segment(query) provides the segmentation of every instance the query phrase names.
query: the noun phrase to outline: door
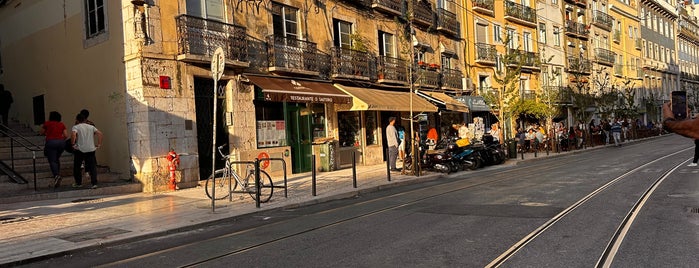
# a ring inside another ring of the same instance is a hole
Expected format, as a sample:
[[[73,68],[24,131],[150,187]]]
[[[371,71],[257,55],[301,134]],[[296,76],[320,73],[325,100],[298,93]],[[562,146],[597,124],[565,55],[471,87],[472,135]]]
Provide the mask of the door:
[[[213,124],[213,91],[214,81],[211,79],[195,77],[194,80],[195,100],[198,154],[200,179],[207,179],[212,173],[212,152]],[[224,103],[222,98],[217,98],[217,109],[216,142],[217,146],[227,144],[228,138],[223,122]],[[216,168],[223,168],[224,162],[216,151]],[[218,84],[220,88],[228,82],[222,79]],[[227,145],[223,150],[224,153],[229,153]]]
[[[287,106],[286,118],[289,142],[291,149],[292,173],[299,173],[311,171],[312,142],[311,137],[311,113],[305,104],[293,103],[288,103]]]

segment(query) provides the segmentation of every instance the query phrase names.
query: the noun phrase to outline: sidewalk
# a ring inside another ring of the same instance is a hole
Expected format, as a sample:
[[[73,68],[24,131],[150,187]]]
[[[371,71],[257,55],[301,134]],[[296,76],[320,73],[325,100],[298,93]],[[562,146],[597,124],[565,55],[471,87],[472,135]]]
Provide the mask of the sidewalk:
[[[163,193],[141,193],[115,196],[103,195],[77,199],[71,198],[4,204],[0,204],[0,230],[2,241],[0,248],[0,266],[4,266],[28,262],[76,251],[131,240],[158,236],[178,230],[194,229],[198,226],[224,219],[275,208],[302,206],[355,196],[362,193],[376,191],[380,189],[438,179],[446,175],[430,172],[419,177],[402,175],[396,172],[391,173],[391,181],[387,181],[385,164],[372,166],[357,166],[357,189],[352,186],[352,168],[317,174],[316,196],[311,196],[311,173],[290,175],[288,179],[288,198],[284,198],[284,189],[277,188],[270,202],[261,204],[260,208],[255,208],[255,202],[248,195],[234,194],[233,201],[221,200],[216,202],[215,213],[211,208],[211,200],[207,198],[203,188],[199,187]],[[536,159],[533,153],[527,153],[522,161],[521,154],[515,159],[510,159],[504,164],[487,168],[499,168],[516,165],[523,161],[564,155],[605,147],[598,146],[584,150],[556,153],[539,153]],[[273,178],[275,185],[282,185],[283,178]],[[469,171],[464,171],[459,173],[468,176]]]

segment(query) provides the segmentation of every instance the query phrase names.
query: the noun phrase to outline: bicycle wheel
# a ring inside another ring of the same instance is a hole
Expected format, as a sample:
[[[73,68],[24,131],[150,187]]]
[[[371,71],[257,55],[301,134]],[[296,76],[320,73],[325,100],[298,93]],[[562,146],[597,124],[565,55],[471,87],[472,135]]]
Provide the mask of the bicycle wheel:
[[[273,184],[270,176],[264,171],[260,169],[260,182],[261,186],[260,191],[260,203],[264,203],[269,201],[273,193]],[[248,186],[246,190],[251,190],[250,195],[254,200],[256,198],[256,194],[255,179],[254,173],[249,173],[246,177],[246,182]]]
[[[205,186],[205,191],[207,196],[211,199],[213,199],[212,194],[209,192],[212,190],[211,186],[215,184],[215,195],[216,193],[215,199],[220,200],[226,198],[230,195],[229,188],[229,178],[226,176],[224,176],[224,169],[219,169],[214,172],[214,180],[211,175],[206,181]]]

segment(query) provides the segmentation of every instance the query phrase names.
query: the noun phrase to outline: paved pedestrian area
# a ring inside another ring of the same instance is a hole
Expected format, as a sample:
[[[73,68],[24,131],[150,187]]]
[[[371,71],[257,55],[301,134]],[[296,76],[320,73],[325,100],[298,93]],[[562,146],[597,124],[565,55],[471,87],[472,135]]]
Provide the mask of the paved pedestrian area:
[[[421,182],[441,178],[445,174],[427,173],[419,177],[405,175],[395,172],[391,173],[391,181],[387,180],[385,164],[372,166],[357,166],[357,189],[352,186],[352,168],[317,174],[316,196],[312,196],[311,177],[310,173],[290,176],[288,180],[288,197],[284,198],[284,189],[276,189],[270,202],[261,204],[261,208],[256,208],[254,200],[247,194],[234,194],[233,201],[223,200],[216,202],[215,212],[212,211],[212,204],[201,187],[161,193],[142,193],[123,195],[98,195],[87,198],[69,198],[4,204],[0,205],[0,266],[17,264],[114,243],[157,236],[179,230],[187,230],[196,226],[246,214],[277,208],[302,206],[355,196],[365,192],[376,191],[382,188]],[[579,152],[581,151],[558,153],[539,153],[536,159],[532,153],[525,154],[524,161]],[[504,164],[488,168],[500,168],[514,165],[523,161],[520,154],[517,159],[510,159]],[[274,177],[275,185],[279,185],[283,179]],[[469,171],[462,171],[463,176],[468,176]]]

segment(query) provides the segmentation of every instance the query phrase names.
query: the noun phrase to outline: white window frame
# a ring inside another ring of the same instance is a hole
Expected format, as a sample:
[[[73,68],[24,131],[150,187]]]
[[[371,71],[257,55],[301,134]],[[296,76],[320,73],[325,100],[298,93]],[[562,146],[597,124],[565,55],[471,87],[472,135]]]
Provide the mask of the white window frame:
[[[281,32],[282,30],[284,38],[291,38],[299,40],[302,40],[300,32],[300,25],[299,21],[300,17],[299,10],[298,8],[281,4],[272,1],[272,5],[278,5],[281,9],[281,18],[283,22]],[[291,19],[287,17],[287,9],[295,13],[295,20]],[[287,23],[291,23],[295,24],[296,32],[289,31]],[[278,29],[273,29],[274,33]],[[274,24],[271,26],[274,27]]]
[[[554,45],[558,47],[562,46],[561,45],[561,37],[560,39],[561,28],[557,26],[553,26],[553,31],[552,29],[554,40]]]
[[[354,46],[352,38],[351,40],[351,35],[354,31],[353,32],[354,29],[353,24],[350,22],[338,19],[334,19],[337,24],[337,32],[334,37],[338,39],[337,41],[341,48],[350,49]],[[348,26],[348,32],[345,32],[341,29],[343,29],[343,25]],[[345,39],[346,37],[346,42],[342,39]]]
[[[539,25],[539,37],[538,39],[540,43],[546,44],[547,42],[547,27],[546,23],[540,22]]]
[[[109,27],[108,22],[108,4],[111,1],[103,0],[101,6],[96,5],[98,0],[84,0],[82,6],[84,17],[83,25],[84,29],[84,47],[86,48],[108,40],[108,31]],[[94,15],[94,17],[97,29],[92,29],[90,21]],[[89,6],[90,2],[94,4],[94,9],[90,11]],[[98,21],[101,14],[102,22]],[[100,30],[100,26],[103,28]]]
[[[493,42],[494,44],[501,43],[503,42],[502,37],[502,28],[501,26],[497,24],[493,24]]]
[[[382,45],[383,54],[380,56],[384,56],[393,58],[397,58],[395,39],[395,37],[393,34],[381,31],[379,34],[380,39],[379,41],[379,45]]]

